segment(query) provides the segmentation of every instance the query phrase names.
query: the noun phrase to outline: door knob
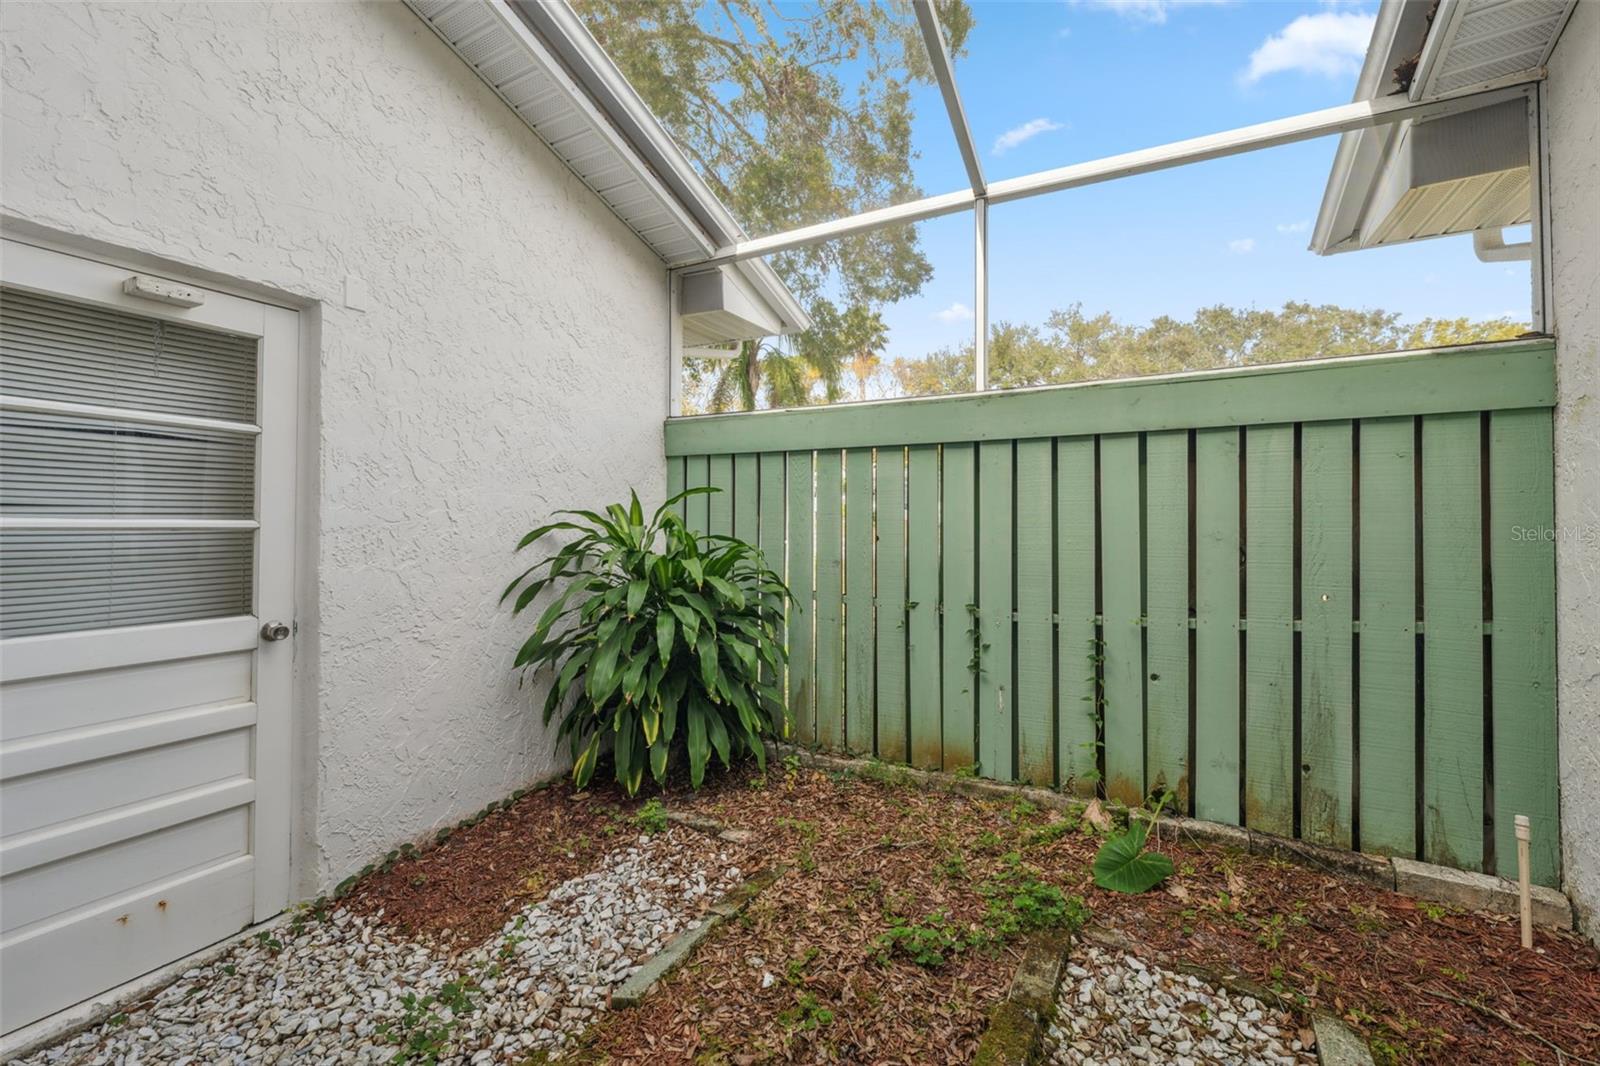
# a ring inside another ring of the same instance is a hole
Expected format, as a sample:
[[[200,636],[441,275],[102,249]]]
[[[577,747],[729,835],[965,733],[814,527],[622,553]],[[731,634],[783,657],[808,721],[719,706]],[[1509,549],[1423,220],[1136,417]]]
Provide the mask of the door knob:
[[[291,636],[291,628],[288,624],[276,621],[264,623],[259,633],[264,641],[281,641]]]

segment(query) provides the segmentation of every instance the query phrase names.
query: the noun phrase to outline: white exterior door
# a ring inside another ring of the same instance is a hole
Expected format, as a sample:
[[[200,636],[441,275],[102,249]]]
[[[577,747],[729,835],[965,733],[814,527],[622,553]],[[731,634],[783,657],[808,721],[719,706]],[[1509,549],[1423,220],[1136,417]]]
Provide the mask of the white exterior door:
[[[0,259],[0,691],[0,1031],[9,1031],[122,983],[280,911],[287,902],[290,828],[290,692],[294,640],[263,633],[265,623],[292,624],[298,317],[292,310],[189,287],[204,303],[191,308],[124,293],[132,271],[6,239]]]

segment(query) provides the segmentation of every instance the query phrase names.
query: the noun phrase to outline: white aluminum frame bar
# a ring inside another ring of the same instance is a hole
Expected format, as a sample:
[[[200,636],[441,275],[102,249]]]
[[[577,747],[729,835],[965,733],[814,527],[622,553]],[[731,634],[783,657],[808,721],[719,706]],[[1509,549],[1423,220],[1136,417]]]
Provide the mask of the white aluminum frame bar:
[[[259,521],[252,519],[214,519],[171,517],[89,517],[34,515],[0,515],[0,530],[94,530],[113,531],[120,530],[137,531],[166,530],[209,531],[253,531],[260,528]]]
[[[932,0],[913,0],[913,6],[936,81],[940,89],[955,138],[968,174],[972,191],[975,196],[982,197],[986,190],[986,184],[961,97],[955,82],[953,67]]]
[[[1415,103],[1402,96],[1355,102],[997,182],[988,186],[985,200],[1002,203],[1351,131],[1399,122],[1404,119],[1427,119],[1468,111],[1528,95],[1528,84],[1455,94]],[[733,244],[690,266],[720,265],[791,250],[842,237],[959,212],[974,207],[980,197],[969,189],[869,211],[849,217]]]
[[[987,208],[987,200],[979,199],[974,206],[975,256],[974,266],[975,294],[974,312],[975,332],[974,355],[975,391],[985,391],[988,387],[988,357],[987,344],[989,333],[989,300]]]
[[[258,436],[261,432],[260,426],[255,424],[97,405],[48,400],[0,394],[0,410],[10,412],[85,417],[127,423],[223,433],[244,436]]]

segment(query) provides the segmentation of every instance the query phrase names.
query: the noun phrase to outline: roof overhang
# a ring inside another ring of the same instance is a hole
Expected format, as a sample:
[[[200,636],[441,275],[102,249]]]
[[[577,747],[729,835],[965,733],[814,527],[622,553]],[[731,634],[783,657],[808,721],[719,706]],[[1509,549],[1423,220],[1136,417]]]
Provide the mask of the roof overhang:
[[[1423,122],[1404,121],[1342,135],[1309,247],[1319,255],[1529,222],[1531,208],[1526,103],[1516,101]],[[1538,81],[1544,74],[1544,65],[1575,0],[1437,0],[1382,0],[1357,86],[1356,101],[1403,95],[1417,101]]]
[[[731,213],[701,178],[565,0],[405,0],[410,7],[668,267],[701,261],[712,251],[746,236]],[[809,328],[810,321],[792,294],[766,263],[751,263],[738,269],[729,289],[741,291],[764,312],[760,318],[783,334]],[[746,339],[732,334],[719,341]]]

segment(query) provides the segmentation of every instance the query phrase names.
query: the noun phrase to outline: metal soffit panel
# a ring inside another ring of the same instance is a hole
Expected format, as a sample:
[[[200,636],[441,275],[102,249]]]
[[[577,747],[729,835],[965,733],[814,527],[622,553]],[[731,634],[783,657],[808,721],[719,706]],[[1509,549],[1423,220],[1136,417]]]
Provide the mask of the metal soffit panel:
[[[1448,35],[1428,76],[1422,93],[1423,97],[1468,89],[1542,67],[1571,7],[1571,0],[1464,0],[1452,25],[1443,28]]]
[[[673,265],[704,256],[711,244],[648,170],[630,156],[619,136],[566,79],[555,60],[504,5],[482,0],[405,0],[410,8],[497,93],[587,186],[666,263]]]

